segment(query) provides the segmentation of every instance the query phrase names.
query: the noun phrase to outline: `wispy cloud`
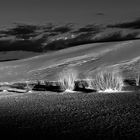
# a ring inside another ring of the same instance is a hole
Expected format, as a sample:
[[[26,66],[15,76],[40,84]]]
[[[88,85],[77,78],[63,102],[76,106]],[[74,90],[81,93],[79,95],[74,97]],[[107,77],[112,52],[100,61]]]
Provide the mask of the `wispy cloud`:
[[[101,12],[96,13],[97,16],[104,16],[105,14]]]

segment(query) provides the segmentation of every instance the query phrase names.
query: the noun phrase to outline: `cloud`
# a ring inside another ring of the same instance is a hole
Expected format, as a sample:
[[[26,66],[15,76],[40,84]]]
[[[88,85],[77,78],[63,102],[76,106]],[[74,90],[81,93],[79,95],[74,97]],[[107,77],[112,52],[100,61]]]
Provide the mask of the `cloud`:
[[[101,12],[96,13],[97,16],[104,16],[105,14]]]

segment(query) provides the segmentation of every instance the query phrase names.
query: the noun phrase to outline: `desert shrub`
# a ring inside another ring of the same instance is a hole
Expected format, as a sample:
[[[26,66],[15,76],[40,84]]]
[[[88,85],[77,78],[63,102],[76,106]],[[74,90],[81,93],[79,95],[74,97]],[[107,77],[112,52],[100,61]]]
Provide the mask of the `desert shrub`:
[[[134,39],[138,38],[138,36],[140,33],[138,32],[132,32],[134,33],[129,33],[125,35],[124,34],[124,39],[127,40]]]
[[[45,51],[51,51],[64,49],[68,47],[67,43],[68,42],[62,39],[58,40],[56,40],[49,43],[44,47]]]
[[[20,24],[15,24],[17,25],[13,28],[8,29],[4,31],[3,30],[3,34],[10,35],[11,36],[15,36],[16,38],[23,39],[28,39],[28,38],[36,36],[36,31],[39,27],[35,25]]]
[[[130,82],[127,82],[131,84],[130,85],[140,86],[140,64],[139,57],[137,60],[137,58],[131,62],[127,63],[126,64],[121,66],[122,71],[125,78],[126,79],[128,80],[125,80]]]
[[[117,32],[113,32],[102,36],[98,38],[96,38],[95,37],[94,42],[107,42],[118,41],[122,41],[136,39],[138,38],[139,32],[134,32],[123,34],[123,32],[121,31],[115,31]]]
[[[139,18],[137,19],[136,20],[127,22],[119,23],[113,25],[109,25],[106,27],[113,28],[118,28],[131,29],[140,29],[140,19]]]
[[[54,32],[61,33],[61,34],[70,32],[72,29],[72,25],[71,24],[67,24],[67,25],[56,27],[51,31]]]
[[[117,32],[110,33],[99,38],[98,37],[97,41],[107,42],[105,41],[116,41],[121,39],[122,41],[122,32],[121,31],[117,31]]]
[[[103,27],[99,25],[94,24],[90,24],[83,27],[81,27],[77,30],[73,32],[76,33],[87,33],[91,32],[95,34],[101,32],[103,29]]]
[[[16,82],[18,83],[12,83],[14,84],[10,85],[11,88],[24,89],[26,88],[26,83],[20,83]]]
[[[32,92],[33,89],[35,85],[36,84],[32,83],[32,81],[26,81],[26,87],[27,91]]]
[[[89,84],[89,88],[90,87],[98,91],[109,91],[107,90],[116,91],[121,91],[124,84],[123,83],[123,79],[121,75],[118,72],[114,71],[104,70],[99,72],[92,78],[94,79],[88,80]]]
[[[40,39],[36,40],[32,40],[34,41],[30,40],[16,40],[12,41],[8,40],[0,40],[0,51],[20,51],[18,50],[23,51],[28,51],[37,52],[41,52],[42,50],[41,45],[43,41],[43,38],[42,40]]]
[[[65,69],[67,70],[63,70],[59,75],[59,82],[60,82],[63,89],[73,91],[75,87],[75,81],[76,81],[78,76],[78,72],[76,70],[72,69]]]

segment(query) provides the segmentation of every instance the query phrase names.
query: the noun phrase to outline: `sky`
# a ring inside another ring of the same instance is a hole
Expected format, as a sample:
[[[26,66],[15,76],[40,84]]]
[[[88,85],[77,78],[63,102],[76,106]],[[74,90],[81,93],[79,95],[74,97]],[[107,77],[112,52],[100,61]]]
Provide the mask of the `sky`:
[[[4,26],[9,25],[16,22],[21,23],[46,24],[45,23],[51,22],[56,23],[67,23],[72,22],[70,23],[85,24],[89,24],[94,23],[101,24],[113,22],[117,23],[119,22],[132,20],[140,17],[140,0],[0,0],[0,26]]]

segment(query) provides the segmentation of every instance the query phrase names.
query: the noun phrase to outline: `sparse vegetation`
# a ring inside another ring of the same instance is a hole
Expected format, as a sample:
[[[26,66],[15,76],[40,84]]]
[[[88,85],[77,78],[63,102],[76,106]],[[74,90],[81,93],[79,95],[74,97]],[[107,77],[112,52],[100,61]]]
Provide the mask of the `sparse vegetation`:
[[[121,31],[115,31],[117,32],[113,32],[105,35],[98,38],[95,38],[95,41],[98,42],[106,42],[119,41],[123,41],[128,40],[137,39],[137,38],[140,33],[139,32],[135,32],[123,34],[123,32]]]
[[[140,19],[139,18],[133,21],[125,22],[112,25],[108,25],[107,27],[112,28],[118,28],[131,29],[140,29]]]
[[[62,34],[67,33],[73,30],[73,24],[65,24],[67,25],[57,26],[59,27],[55,27],[50,31],[53,32],[54,32],[58,34]]]
[[[108,70],[110,69],[106,69],[104,70],[103,70],[99,72],[96,73],[96,75],[88,80],[87,81],[89,84],[89,88],[95,89],[96,90],[100,92],[100,91],[103,92],[118,92],[122,91],[122,88],[124,85],[122,76],[117,72],[119,71]]]
[[[61,84],[63,89],[70,91],[73,91],[75,87],[75,81],[77,80],[78,76],[78,72],[76,70],[72,69],[65,69],[67,70],[63,70],[59,75],[59,81]]]
[[[1,31],[1,33],[6,35],[9,36],[7,35],[12,36],[14,36],[19,39],[26,39],[24,40],[31,38],[29,37],[33,37],[37,35],[36,32],[36,31],[39,27],[35,25],[20,24],[15,24],[17,25],[13,28],[8,29],[4,31]]]
[[[104,30],[104,27],[100,26],[101,25],[90,24],[83,27],[81,27],[77,30],[73,32],[75,33],[89,33],[96,34]]]
[[[131,84],[129,85],[138,86],[140,85],[140,61],[139,60],[132,63],[128,64],[127,64],[123,66],[122,66],[121,70],[122,69],[124,76],[125,74],[125,79],[128,79],[125,81],[127,81]]]

